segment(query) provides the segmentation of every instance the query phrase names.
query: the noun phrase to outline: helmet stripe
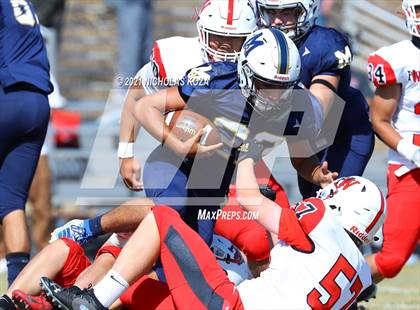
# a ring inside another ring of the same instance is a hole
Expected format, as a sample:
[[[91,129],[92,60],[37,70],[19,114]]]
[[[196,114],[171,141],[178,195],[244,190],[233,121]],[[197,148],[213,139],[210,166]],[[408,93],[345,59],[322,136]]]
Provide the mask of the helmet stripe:
[[[289,58],[289,54],[287,42],[284,36],[279,30],[275,29],[270,29],[273,34],[276,40],[278,48],[279,54],[278,70],[277,71],[278,74],[288,74],[289,68],[289,63],[288,65]]]
[[[229,0],[228,6],[228,10],[227,23],[228,25],[232,25],[233,21],[234,4],[234,1],[236,0]]]
[[[376,224],[384,212],[385,204],[383,195],[381,192],[381,205],[380,209],[377,213],[374,219],[373,220],[366,229],[366,233],[369,233],[373,228]]]

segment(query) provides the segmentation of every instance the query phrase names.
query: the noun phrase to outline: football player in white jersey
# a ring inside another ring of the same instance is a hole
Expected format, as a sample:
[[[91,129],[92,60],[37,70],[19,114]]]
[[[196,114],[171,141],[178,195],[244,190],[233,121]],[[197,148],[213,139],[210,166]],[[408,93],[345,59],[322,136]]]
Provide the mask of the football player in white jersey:
[[[390,147],[388,161],[388,190],[387,201],[389,209],[389,213],[384,225],[384,240],[381,252],[367,258],[371,267],[374,280],[379,281],[384,278],[392,278],[398,274],[414,250],[420,238],[420,94],[420,0],[402,0],[402,7],[405,14],[407,27],[413,38],[385,47],[381,48],[370,55],[368,61],[368,72],[369,78],[377,88],[371,107],[371,113],[372,123],[376,132],[386,145]]]

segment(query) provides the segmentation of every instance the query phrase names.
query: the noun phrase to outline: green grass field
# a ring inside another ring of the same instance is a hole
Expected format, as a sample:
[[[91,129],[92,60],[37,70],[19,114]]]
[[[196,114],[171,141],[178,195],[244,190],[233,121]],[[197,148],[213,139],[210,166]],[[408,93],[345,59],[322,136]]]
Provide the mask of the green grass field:
[[[410,266],[406,266],[400,274],[394,279],[382,281],[379,285],[377,298],[362,304],[368,309],[411,309],[420,310],[420,263],[416,263]]]
[[[390,280],[384,280],[379,286],[377,298],[362,304],[368,309],[392,309],[399,310],[401,309],[420,310],[420,262],[413,265],[405,267],[397,278]],[[0,291],[3,295],[6,289],[6,274],[0,274]]]

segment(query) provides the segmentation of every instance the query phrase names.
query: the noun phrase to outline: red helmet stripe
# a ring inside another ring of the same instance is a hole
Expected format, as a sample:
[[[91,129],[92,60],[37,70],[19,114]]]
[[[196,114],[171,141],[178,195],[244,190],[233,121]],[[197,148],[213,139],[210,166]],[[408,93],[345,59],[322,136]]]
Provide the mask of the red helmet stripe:
[[[366,229],[366,233],[369,233],[376,224],[381,216],[382,216],[383,212],[384,212],[385,204],[383,195],[381,193],[381,205],[380,209],[373,220],[370,224]]]
[[[211,0],[206,0],[201,7],[199,13],[201,13],[205,8],[211,4]]]
[[[234,4],[234,0],[229,0],[228,6],[228,10],[227,23],[228,25],[232,25],[233,21]]]
[[[165,79],[167,78],[166,70],[165,69],[162,59],[159,47],[157,43],[158,42],[154,42],[153,49],[153,59],[156,63],[158,65],[159,73],[160,78]]]

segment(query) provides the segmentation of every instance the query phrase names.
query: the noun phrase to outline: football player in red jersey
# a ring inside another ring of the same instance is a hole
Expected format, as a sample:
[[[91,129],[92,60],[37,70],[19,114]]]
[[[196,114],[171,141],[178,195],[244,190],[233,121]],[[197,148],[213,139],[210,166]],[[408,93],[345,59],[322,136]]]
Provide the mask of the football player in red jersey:
[[[420,0],[402,0],[402,7],[405,14],[407,27],[413,38],[380,49],[371,54],[368,60],[368,72],[369,78],[377,88],[371,107],[371,116],[374,129],[386,145],[390,147],[388,161],[388,193],[387,197],[388,213],[383,229],[384,238],[381,251],[367,258],[372,270],[373,279],[377,282],[385,278],[395,277],[400,271],[414,250],[420,238],[420,100],[420,36]]]
[[[277,235],[280,242],[271,250],[271,266],[258,278],[245,281],[235,287],[215,261],[209,249],[198,235],[182,221],[177,212],[165,206],[157,206],[146,217],[122,251],[110,272],[93,288],[82,290],[76,287],[66,289],[46,278],[41,279],[42,288],[54,305],[67,309],[78,309],[83,306],[87,309],[106,309],[138,278],[148,273],[157,258],[161,259],[166,275],[169,289],[166,296],[167,306],[174,305],[168,309],[182,309],[186,308],[203,309],[252,309],[261,308],[284,309],[318,309],[338,307],[345,310],[354,302],[360,293],[370,285],[372,280],[368,265],[358,247],[372,241],[384,219],[386,210],[384,197],[374,183],[360,177],[341,178],[320,191],[319,198],[310,198],[299,203],[292,209],[279,208],[275,203],[260,195],[253,170],[253,159],[247,158],[238,165],[238,200],[246,210],[255,210],[259,212],[259,221],[264,227]],[[145,301],[149,303],[154,291],[152,283]],[[346,276],[338,282],[337,277],[342,274]],[[155,300],[155,306],[159,306],[159,300]]]

